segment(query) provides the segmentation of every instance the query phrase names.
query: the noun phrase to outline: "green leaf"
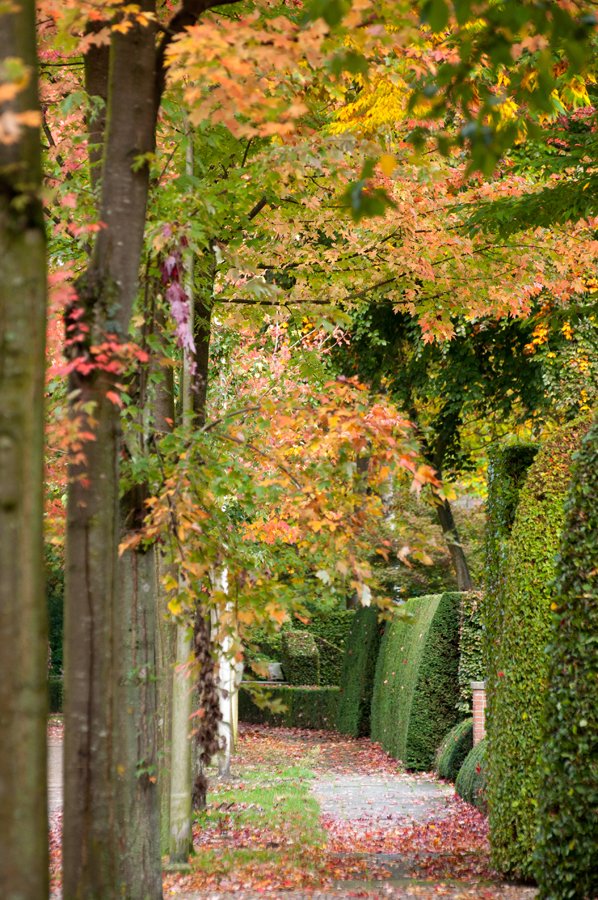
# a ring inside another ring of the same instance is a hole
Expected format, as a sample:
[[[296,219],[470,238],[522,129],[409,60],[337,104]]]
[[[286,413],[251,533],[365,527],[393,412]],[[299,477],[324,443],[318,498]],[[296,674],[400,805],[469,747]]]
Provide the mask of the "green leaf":
[[[423,7],[421,15],[421,20],[424,24],[428,24],[434,32],[438,32],[442,30],[447,26],[449,18],[449,7],[446,0],[427,0]]]

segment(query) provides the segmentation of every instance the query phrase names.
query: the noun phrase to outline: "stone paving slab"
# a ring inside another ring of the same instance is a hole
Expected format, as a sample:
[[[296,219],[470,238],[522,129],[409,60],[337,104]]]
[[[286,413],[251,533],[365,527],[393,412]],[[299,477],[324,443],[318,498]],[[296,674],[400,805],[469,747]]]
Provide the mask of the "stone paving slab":
[[[334,774],[316,777],[312,790],[321,807],[322,814],[351,821],[367,815],[378,819],[402,819],[407,818],[419,821],[433,817],[440,817],[445,812],[448,799],[454,795],[454,786],[432,780],[400,773],[396,775],[356,775]]]
[[[48,740],[48,813],[50,818],[61,810],[63,801],[63,743],[62,738],[50,736]]]

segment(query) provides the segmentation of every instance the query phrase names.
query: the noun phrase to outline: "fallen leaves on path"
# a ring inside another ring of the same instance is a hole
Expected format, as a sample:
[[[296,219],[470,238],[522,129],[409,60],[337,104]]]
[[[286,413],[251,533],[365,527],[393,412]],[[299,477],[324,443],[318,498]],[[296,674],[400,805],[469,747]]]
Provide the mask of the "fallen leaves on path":
[[[447,798],[441,816],[418,822],[401,815],[398,809],[390,808],[386,813],[350,819],[322,815],[323,840],[307,843],[291,822],[273,828],[258,804],[244,802],[229,793],[231,784],[214,784],[209,796],[210,804],[201,826],[194,827],[194,852],[190,872],[164,874],[164,897],[190,896],[208,898],[290,897],[319,899],[338,896],[361,898],[476,898],[480,900],[513,900],[533,896],[533,890],[502,884],[490,866],[487,820],[482,814],[456,796]],[[368,739],[356,740],[334,733],[244,725],[232,770],[239,774],[233,789],[243,791],[245,778],[257,779],[266,788],[278,785],[278,771],[285,766],[304,766],[322,776],[360,775],[434,782],[434,775],[405,773],[399,764]],[[50,834],[52,890],[60,887],[60,845],[61,815],[55,815]]]

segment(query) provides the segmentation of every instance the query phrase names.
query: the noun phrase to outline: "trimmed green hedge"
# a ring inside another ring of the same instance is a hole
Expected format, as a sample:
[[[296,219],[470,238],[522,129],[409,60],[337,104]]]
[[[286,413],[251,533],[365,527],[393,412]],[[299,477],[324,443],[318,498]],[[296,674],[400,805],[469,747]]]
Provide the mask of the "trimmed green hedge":
[[[484,681],[486,671],[483,646],[482,603],[482,593],[473,591],[460,593],[459,659],[458,677],[459,685],[459,698],[456,706],[460,714],[469,715],[472,710],[472,698],[471,681]]]
[[[566,504],[566,519],[561,541],[548,652],[549,674],[543,747],[539,817],[540,827],[536,864],[536,872],[541,897],[559,900],[567,898],[598,897],[598,421],[586,436],[579,452],[574,458],[573,477]]]
[[[455,787],[457,794],[464,800],[472,804],[485,814],[488,812],[487,780],[486,749],[486,740],[484,739],[477,744],[467,755],[461,767],[456,780]]]
[[[345,643],[349,635],[355,614],[355,610],[337,610],[314,614],[307,623],[295,618],[291,624],[285,624],[280,632],[272,632],[262,627],[255,627],[248,630],[247,638],[253,649],[247,653],[247,659],[265,658],[283,663],[283,638],[285,633],[306,631],[313,635],[319,652],[319,684],[339,685],[341,681]]]
[[[257,705],[250,691],[242,685],[239,691],[239,721],[255,724],[265,724],[277,726],[294,727],[321,730],[334,730],[336,723],[340,693],[339,688],[334,686],[318,687],[299,687],[280,685],[268,685],[267,690],[271,701],[276,701],[276,705],[284,704],[284,711],[275,711]]]
[[[496,683],[496,672],[502,668],[502,664],[496,664],[500,648],[500,637],[502,633],[503,601],[509,540],[515,518],[519,497],[529,469],[538,451],[538,446],[530,443],[517,443],[500,447],[490,455],[488,470],[487,503],[487,518],[485,552],[486,574],[484,598],[482,604],[482,617],[485,637],[484,648],[487,687]]]
[[[54,713],[62,712],[63,704],[63,678],[60,676],[50,675],[48,679],[49,712]]]
[[[473,718],[468,718],[454,726],[444,738],[437,752],[435,770],[439,777],[447,779],[454,782],[466,757],[473,746]]]
[[[547,685],[547,647],[550,637],[550,608],[555,567],[555,558],[564,521],[564,500],[570,478],[571,455],[580,443],[583,428],[577,424],[563,429],[543,446],[529,470],[525,486],[521,492],[509,543],[505,575],[499,568],[497,581],[502,584],[497,596],[496,588],[489,596],[498,598],[499,608],[489,614],[489,626],[495,653],[487,678],[488,701],[487,730],[489,767],[488,794],[493,862],[498,871],[514,877],[527,878],[532,877],[532,859],[538,823],[537,806],[541,785],[539,758],[542,741],[542,718]]]
[[[458,715],[455,705],[458,687],[459,594],[447,593],[410,599],[387,626],[378,657],[372,703],[372,738],[380,743],[392,756],[401,760],[407,768],[418,770],[432,769],[436,751],[443,737],[457,721]]]
[[[345,645],[350,633],[356,610],[338,610],[325,613],[314,614],[306,624],[298,620],[293,620],[292,630],[305,630],[314,635],[320,656],[320,685],[340,685],[343,666]]]
[[[307,631],[289,630],[282,634],[282,666],[284,675],[287,682],[292,685],[318,685],[320,678],[319,670],[320,664],[319,652],[313,635]]]
[[[376,664],[384,623],[379,622],[377,607],[358,608],[353,618],[351,630],[346,642],[341,682],[341,688],[337,727],[340,732],[356,737],[370,735],[370,713]]]

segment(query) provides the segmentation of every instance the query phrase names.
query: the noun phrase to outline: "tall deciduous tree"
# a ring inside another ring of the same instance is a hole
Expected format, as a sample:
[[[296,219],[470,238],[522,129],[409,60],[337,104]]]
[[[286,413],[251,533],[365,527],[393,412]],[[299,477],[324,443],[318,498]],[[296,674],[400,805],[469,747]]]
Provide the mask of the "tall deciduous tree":
[[[67,516],[67,557],[65,623],[65,778],[64,897],[69,898],[161,898],[157,782],[147,757],[153,737],[145,728],[135,736],[131,720],[123,722],[122,705],[130,691],[142,702],[145,723],[155,714],[155,680],[152,674],[153,632],[144,598],[152,594],[151,567],[140,555],[118,562],[117,554],[122,525],[135,529],[144,497],[130,498],[124,522],[119,504],[119,464],[122,448],[120,424],[118,371],[99,362],[96,349],[109,339],[116,343],[125,341],[137,290],[149,185],[149,157],[154,151],[157,115],[164,86],[164,50],[174,34],[193,23],[202,12],[227,0],[186,2],[167,27],[161,44],[156,39],[156,4],[145,0],[130,18],[128,7],[117,17],[111,33],[107,112],[99,206],[102,223],[88,267],[79,281],[77,301],[68,314],[70,346],[77,362],[70,376],[74,415],[87,417],[89,439],[85,446],[85,460],[71,467]]]
[[[46,250],[42,208],[40,198],[41,172],[34,3],[19,0],[0,9],[0,573],[0,725],[2,732],[0,751],[0,883],[3,897],[12,900],[48,896],[46,758],[45,740],[46,716],[47,639],[43,579],[43,411],[46,293]]]

